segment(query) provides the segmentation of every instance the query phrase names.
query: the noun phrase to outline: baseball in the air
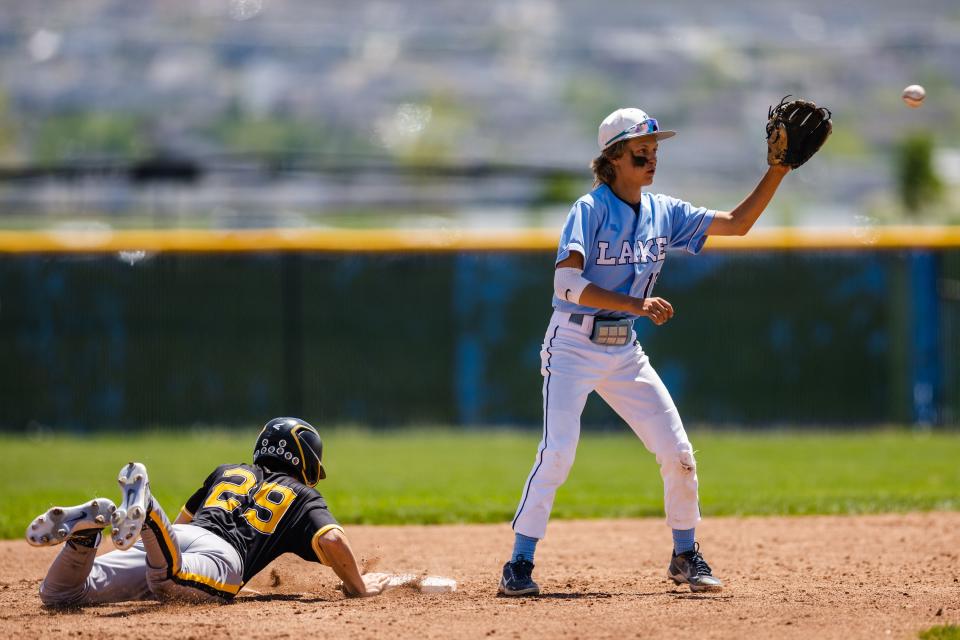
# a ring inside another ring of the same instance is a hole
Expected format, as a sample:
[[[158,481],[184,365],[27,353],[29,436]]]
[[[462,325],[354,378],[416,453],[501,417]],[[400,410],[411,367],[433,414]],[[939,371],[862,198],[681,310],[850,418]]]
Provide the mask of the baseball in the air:
[[[902,93],[902,98],[906,105],[912,108],[917,108],[922,105],[926,94],[925,89],[920,85],[913,84],[905,87]]]

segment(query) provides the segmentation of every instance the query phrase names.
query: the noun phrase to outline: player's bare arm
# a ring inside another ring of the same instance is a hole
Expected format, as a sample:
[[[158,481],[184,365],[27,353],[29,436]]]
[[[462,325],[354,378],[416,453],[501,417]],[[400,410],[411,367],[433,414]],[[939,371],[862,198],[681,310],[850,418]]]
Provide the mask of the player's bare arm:
[[[385,574],[378,574],[367,577],[361,575],[360,569],[348,540],[343,531],[333,529],[320,536],[319,541],[320,546],[330,566],[336,574],[343,582],[343,590],[345,595],[353,597],[366,597],[381,594],[388,576]]]
[[[736,207],[730,211],[718,211],[707,230],[707,235],[732,236],[743,236],[749,231],[766,208],[776,192],[784,176],[790,171],[790,167],[783,165],[774,165],[769,167],[762,179],[750,194]]]
[[[656,324],[662,325],[675,315],[672,305],[666,300],[658,297],[638,298],[608,290],[591,283],[583,291],[580,295],[580,304],[613,311],[622,311],[639,316],[647,317]],[[584,256],[573,250],[568,257],[557,263],[556,268],[567,268],[584,269]]]
[[[769,203],[784,177],[791,169],[800,167],[819,150],[832,133],[831,111],[806,100],[789,101],[785,97],[778,105],[770,107],[766,127],[768,170],[755,189],[731,212],[717,212],[707,231],[707,235],[746,235]]]

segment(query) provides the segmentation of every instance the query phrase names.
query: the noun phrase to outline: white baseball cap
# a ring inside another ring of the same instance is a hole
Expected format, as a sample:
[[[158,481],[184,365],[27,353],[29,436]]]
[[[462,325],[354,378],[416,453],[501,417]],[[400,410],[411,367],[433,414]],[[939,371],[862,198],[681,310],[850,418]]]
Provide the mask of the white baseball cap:
[[[598,135],[598,145],[602,151],[612,144],[619,141],[636,137],[653,135],[657,141],[672,137],[677,134],[674,130],[660,130],[658,122],[641,109],[635,108],[620,108],[609,115],[600,123]]]

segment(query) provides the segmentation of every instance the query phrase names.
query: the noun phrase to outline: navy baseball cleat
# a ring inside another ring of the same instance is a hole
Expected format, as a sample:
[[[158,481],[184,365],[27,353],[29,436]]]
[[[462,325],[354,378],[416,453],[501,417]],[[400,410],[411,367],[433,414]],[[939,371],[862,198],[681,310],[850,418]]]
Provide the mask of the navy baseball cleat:
[[[666,575],[678,585],[685,583],[689,585],[690,590],[694,592],[711,591],[721,591],[723,587],[722,582],[713,576],[710,568],[699,551],[699,544],[696,543],[694,549],[677,555],[674,552]]]
[[[116,508],[113,502],[105,498],[98,498],[86,503],[71,507],[53,507],[43,514],[34,519],[27,529],[26,534],[27,542],[34,546],[50,546],[59,544],[69,539],[90,535],[95,537],[103,529],[110,524],[110,519]]]
[[[498,593],[509,596],[539,595],[540,591],[539,586],[533,581],[531,576],[535,565],[526,559],[522,558],[513,562],[508,562],[504,565],[502,577],[499,586]]]
[[[149,482],[145,466],[140,463],[130,462],[121,469],[118,480],[122,493],[122,502],[113,513],[111,518],[112,530],[111,536],[114,544],[118,549],[125,550],[134,545],[139,537],[141,529],[145,521],[151,505],[151,496],[149,488]]]

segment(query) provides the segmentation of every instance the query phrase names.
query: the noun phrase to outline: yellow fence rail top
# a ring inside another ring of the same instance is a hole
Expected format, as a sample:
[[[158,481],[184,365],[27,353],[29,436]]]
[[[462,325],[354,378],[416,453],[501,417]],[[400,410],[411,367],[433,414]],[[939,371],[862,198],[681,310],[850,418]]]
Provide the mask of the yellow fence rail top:
[[[309,229],[278,228],[249,230],[172,229],[166,230],[70,230],[0,231],[0,254],[34,253],[103,253],[127,251],[217,253],[300,251],[344,253],[372,252],[553,251],[557,247],[559,229]],[[885,227],[813,228],[779,228],[757,229],[742,237],[709,237],[704,251],[783,251],[908,249],[916,248],[941,249],[960,247],[960,226],[889,226]]]

